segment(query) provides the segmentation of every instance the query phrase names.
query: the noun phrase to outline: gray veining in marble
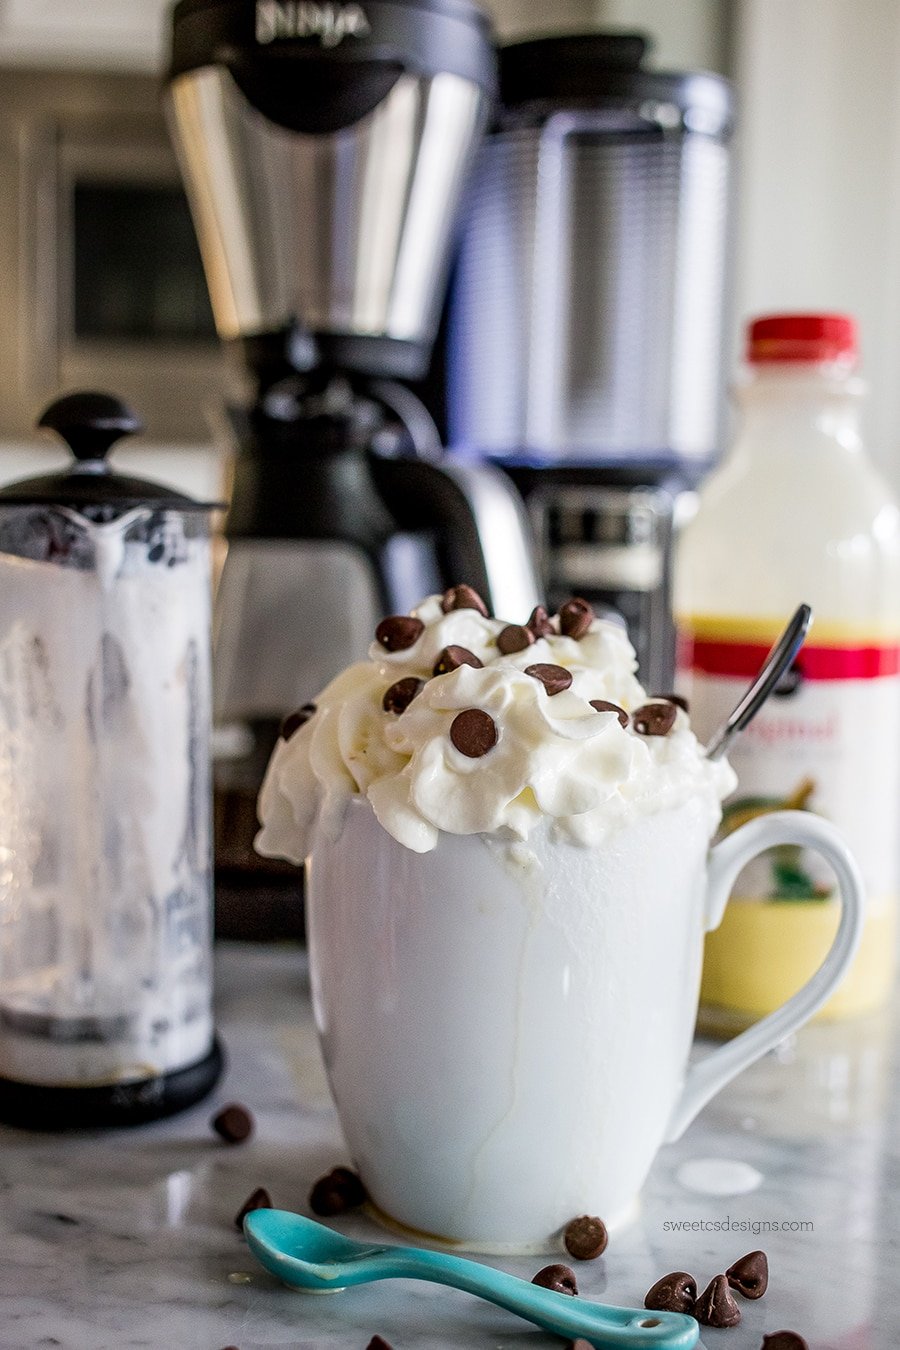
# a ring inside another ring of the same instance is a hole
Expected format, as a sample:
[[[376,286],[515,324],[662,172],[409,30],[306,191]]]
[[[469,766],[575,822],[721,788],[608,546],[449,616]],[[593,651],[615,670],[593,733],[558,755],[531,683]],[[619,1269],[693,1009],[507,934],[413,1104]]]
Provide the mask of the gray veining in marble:
[[[299,949],[233,946],[218,952],[218,1024],[230,1056],[230,1070],[214,1099],[177,1118],[133,1131],[70,1137],[30,1135],[0,1127],[0,1350],[222,1349],[363,1350],[376,1331],[398,1350],[543,1350],[562,1342],[462,1293],[412,1282],[391,1282],[315,1298],[285,1290],[256,1266],[232,1220],[250,1190],[266,1185],[278,1206],[305,1211],[310,1182],[345,1156],[312,1031],[305,960]],[[771,1286],[764,1300],[742,1304],[744,1319],[737,1329],[703,1333],[706,1350],[759,1350],[764,1332],[787,1327],[803,1332],[813,1350],[897,1350],[900,1345],[900,1095],[891,1021],[887,1015],[834,1027],[814,1026],[746,1073],[706,1110],[679,1143],[662,1150],[647,1185],[640,1217],[613,1237],[604,1258],[576,1268],[584,1296],[639,1306],[649,1285],[665,1271],[688,1268],[704,1283],[738,1256],[761,1245],[770,1254]],[[209,1117],[227,1099],[249,1103],[257,1119],[256,1134],[247,1145],[229,1149],[209,1130]],[[742,1195],[706,1195],[679,1182],[709,1169],[683,1166],[703,1158],[739,1162],[733,1178]],[[814,1224],[803,1231],[722,1231],[726,1223]],[[335,1224],[351,1235],[385,1235],[360,1215]],[[495,1264],[529,1278],[543,1260],[497,1258]],[[679,1233],[665,1226],[683,1220],[721,1228]]]

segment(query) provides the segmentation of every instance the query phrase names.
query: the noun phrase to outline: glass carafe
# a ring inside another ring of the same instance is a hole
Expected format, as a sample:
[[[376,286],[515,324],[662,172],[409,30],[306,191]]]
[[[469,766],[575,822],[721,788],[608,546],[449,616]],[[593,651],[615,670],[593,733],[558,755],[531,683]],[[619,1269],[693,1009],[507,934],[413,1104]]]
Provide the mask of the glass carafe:
[[[209,508],[155,484],[114,474],[105,459],[113,440],[140,428],[130,411],[106,395],[82,394],[59,400],[40,419],[68,442],[77,460],[70,471],[13,485],[0,492],[0,1118],[39,1127],[135,1121],[167,1114],[205,1094],[222,1067],[211,1015],[210,670]]]

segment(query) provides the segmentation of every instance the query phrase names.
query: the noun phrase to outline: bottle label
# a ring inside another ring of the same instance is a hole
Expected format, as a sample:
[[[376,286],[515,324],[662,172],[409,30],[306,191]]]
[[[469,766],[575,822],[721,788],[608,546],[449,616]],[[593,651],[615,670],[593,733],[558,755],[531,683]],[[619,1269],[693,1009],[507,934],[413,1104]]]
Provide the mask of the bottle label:
[[[725,835],[753,817],[776,809],[812,810],[835,823],[862,867],[871,909],[886,905],[895,891],[900,820],[900,639],[851,637],[829,629],[828,640],[803,646],[794,664],[748,728],[734,742],[727,756],[739,778],[738,787],[724,805],[721,833]],[[692,724],[701,741],[706,741],[727,717],[761,666],[779,630],[709,619],[680,626],[678,659],[679,687],[689,699]],[[834,886],[833,873],[815,854],[791,845],[772,849],[744,869],[734,891],[737,897],[813,901],[831,896]]]

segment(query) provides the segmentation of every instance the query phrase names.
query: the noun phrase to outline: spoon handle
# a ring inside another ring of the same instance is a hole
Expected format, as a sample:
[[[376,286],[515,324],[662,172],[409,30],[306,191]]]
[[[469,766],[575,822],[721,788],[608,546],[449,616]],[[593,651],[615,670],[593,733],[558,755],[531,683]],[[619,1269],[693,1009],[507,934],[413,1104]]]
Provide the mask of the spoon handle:
[[[699,1338],[699,1326],[695,1319],[680,1313],[622,1308],[592,1303],[530,1283],[501,1271],[457,1256],[415,1248],[399,1247],[385,1250],[379,1264],[381,1278],[416,1278],[451,1286],[492,1302],[558,1335],[585,1338],[600,1350],[690,1350]]]
[[[726,721],[713,736],[706,749],[708,760],[716,761],[723,756],[733,738],[749,724],[793,662],[804,641],[812,619],[812,611],[809,605],[801,604],[794,613],[789,623],[769,653],[756,677]]]

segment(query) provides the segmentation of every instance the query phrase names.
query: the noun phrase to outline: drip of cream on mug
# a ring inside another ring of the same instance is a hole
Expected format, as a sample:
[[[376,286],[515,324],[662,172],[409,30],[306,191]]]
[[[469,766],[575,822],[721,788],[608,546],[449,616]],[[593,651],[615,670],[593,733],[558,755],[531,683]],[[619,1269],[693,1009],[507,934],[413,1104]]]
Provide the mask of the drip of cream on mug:
[[[354,794],[367,797],[382,827],[408,849],[423,853],[435,848],[441,831],[524,840],[543,821],[569,841],[594,847],[635,817],[699,799],[708,815],[710,836],[719,822],[721,801],[737,782],[725,760],[711,764],[691,729],[688,714],[678,707],[671,730],[659,735],[638,734],[631,719],[624,727],[616,711],[596,710],[592,701],[613,703],[630,715],[648,699],[635,674],[636,654],[621,627],[595,618],[581,639],[553,632],[512,653],[503,655],[497,640],[508,624],[463,607],[444,614],[440,596],[431,596],[412,612],[424,627],[410,646],[390,652],[374,641],[367,662],[356,663],[337,676],[318,697],[314,714],[275,747],[259,797],[260,831],[255,842],[259,853],[301,863],[309,853],[316,826],[339,831],[346,803]],[[457,715],[472,708],[487,714],[496,726],[496,743],[483,753],[463,754],[450,734]],[[410,676],[425,683],[400,713],[383,707],[387,689]],[[570,686],[553,693],[527,668],[536,665],[563,667],[572,676]],[[456,646],[474,655],[481,665],[463,664],[435,677],[432,673],[445,648]]]

